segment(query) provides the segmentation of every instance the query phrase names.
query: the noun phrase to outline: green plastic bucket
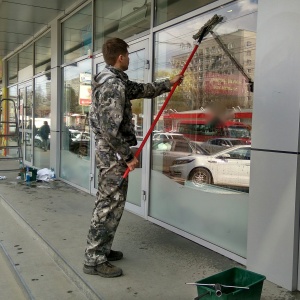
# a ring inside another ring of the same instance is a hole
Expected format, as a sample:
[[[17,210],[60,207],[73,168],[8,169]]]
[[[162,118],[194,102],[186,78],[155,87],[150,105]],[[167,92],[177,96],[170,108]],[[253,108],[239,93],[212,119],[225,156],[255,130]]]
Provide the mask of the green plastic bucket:
[[[256,273],[240,268],[235,267],[225,271],[206,278],[196,282],[202,284],[221,284],[221,292],[222,294],[218,296],[214,286],[201,286],[197,285],[197,291],[199,296],[194,299],[209,300],[259,300],[261,297],[263,282],[266,278],[265,276]],[[248,287],[249,289],[222,287],[222,285],[231,286],[244,287]]]

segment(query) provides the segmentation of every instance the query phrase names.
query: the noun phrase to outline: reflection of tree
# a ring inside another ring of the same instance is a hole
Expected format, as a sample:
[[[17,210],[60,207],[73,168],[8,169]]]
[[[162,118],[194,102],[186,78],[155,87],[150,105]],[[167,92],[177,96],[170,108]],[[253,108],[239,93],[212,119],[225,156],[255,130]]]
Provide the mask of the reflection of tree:
[[[231,95],[211,93],[205,89],[203,82],[199,77],[199,73],[195,72],[192,66],[187,69],[182,85],[178,87],[175,91],[166,108],[166,110],[171,109],[177,111],[193,110],[197,110],[202,107],[206,107],[213,103],[230,108],[240,105],[241,101],[243,101],[243,96],[237,95]],[[160,70],[155,74],[155,78],[170,78],[175,75],[180,73],[182,69],[174,68],[173,67],[172,71]],[[165,97],[160,101],[164,101]],[[157,107],[157,111],[160,109]]]
[[[82,113],[82,107],[79,103],[79,83],[78,78],[71,80],[70,84],[67,84],[66,89],[65,98],[67,109],[66,113]]]
[[[181,111],[189,109],[188,103],[185,101],[184,92],[182,89],[183,84],[177,88],[171,98],[166,108],[166,110],[171,109],[179,111]],[[181,70],[175,69],[170,70],[172,71],[162,70],[158,70],[155,74],[155,79],[158,80],[166,78],[171,78],[177,74],[179,74]],[[163,96],[159,96],[157,102],[159,103],[157,106],[157,112],[165,99],[165,95],[161,95]]]
[[[75,89],[71,87],[70,98],[70,113],[81,113],[82,111],[82,107],[79,103],[79,85],[78,88]]]

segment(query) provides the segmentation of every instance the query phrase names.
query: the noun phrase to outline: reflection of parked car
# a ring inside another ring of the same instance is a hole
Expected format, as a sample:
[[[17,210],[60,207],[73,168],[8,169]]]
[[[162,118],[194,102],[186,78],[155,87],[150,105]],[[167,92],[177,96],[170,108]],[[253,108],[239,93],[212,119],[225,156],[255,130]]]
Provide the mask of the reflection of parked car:
[[[249,144],[249,141],[243,140],[245,139],[231,138],[214,138],[216,139],[211,139],[206,142],[202,143],[201,146],[210,153],[212,154],[229,148],[235,146],[240,145],[244,145]]]
[[[162,132],[158,133],[154,133],[153,136],[153,140],[156,141],[163,139],[169,139],[167,140],[171,139],[169,140],[176,139],[187,140],[188,142],[188,139],[183,136],[184,135],[179,133],[165,132]]]
[[[89,156],[90,150],[90,133],[88,132],[81,132],[77,130],[69,130],[70,133],[69,148],[70,151],[82,156]]]
[[[39,131],[36,132],[38,132],[34,137],[34,146],[40,148],[44,147],[43,146],[43,140],[39,133]],[[49,134],[48,143],[48,149],[50,149],[50,137],[51,137]]]
[[[152,169],[165,172],[169,172],[169,168],[173,161],[177,158],[191,154],[201,154],[208,155],[208,152],[201,148],[201,146],[184,138],[185,139],[162,139],[158,141],[153,141],[152,148]],[[133,153],[136,153],[137,148],[132,147]]]
[[[90,147],[90,133],[88,132],[83,132],[78,130],[68,129],[69,138],[66,141],[67,144],[64,149],[72,152],[76,154],[84,156],[88,156],[89,155]],[[34,146],[40,148],[42,148],[43,144],[43,141],[39,133],[39,128],[34,138]],[[48,145],[48,149],[50,149],[50,136],[49,134]],[[63,138],[64,139],[68,136],[64,134]]]
[[[212,155],[205,156],[203,155],[192,155],[176,159],[170,169],[171,176],[178,177],[183,179],[192,181],[195,184],[211,184],[231,186],[249,187],[250,165],[250,157],[251,147],[246,145],[242,146],[236,146]]]
[[[90,133],[88,132],[82,132],[78,131],[80,132],[75,132],[71,133],[71,137],[72,141],[90,141]]]

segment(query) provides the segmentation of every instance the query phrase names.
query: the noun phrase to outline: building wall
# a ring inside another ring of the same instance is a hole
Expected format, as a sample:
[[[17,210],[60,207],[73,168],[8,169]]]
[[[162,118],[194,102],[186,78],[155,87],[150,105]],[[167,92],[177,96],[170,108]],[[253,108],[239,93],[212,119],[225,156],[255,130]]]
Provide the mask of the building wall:
[[[296,0],[284,1],[265,0],[259,2],[257,36],[256,63],[253,120],[253,130],[249,205],[248,230],[247,268],[266,275],[267,279],[292,291],[297,288],[299,229],[299,105],[300,86],[298,82],[300,77],[300,62],[299,57],[300,41],[297,37],[298,33],[300,13],[300,2]]]

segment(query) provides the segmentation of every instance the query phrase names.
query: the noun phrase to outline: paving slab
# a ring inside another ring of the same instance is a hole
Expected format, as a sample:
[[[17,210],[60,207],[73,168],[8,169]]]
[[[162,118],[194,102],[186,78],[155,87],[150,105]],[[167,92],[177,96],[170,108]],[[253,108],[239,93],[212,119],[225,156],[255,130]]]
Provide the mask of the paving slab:
[[[109,279],[82,273],[83,257],[90,220],[95,198],[91,195],[77,189],[61,181],[55,181],[48,183],[34,183],[29,187],[23,183],[16,180],[14,175],[10,175],[6,180],[0,181],[0,197],[14,209],[31,227],[35,231],[56,251],[78,276],[98,295],[99,299],[111,300],[154,299],[181,299],[193,299],[197,296],[196,287],[184,284],[188,282],[194,282],[235,266],[244,267],[223,256],[165,229],[129,212],[125,211],[117,232],[113,246],[114,250],[122,250],[124,254],[124,259],[114,263],[123,269],[124,275],[118,278]],[[293,300],[300,299],[300,294],[296,292],[292,293],[265,280],[261,300]]]
[[[31,298],[27,295],[26,291],[24,293],[24,286],[22,286],[22,281],[15,277],[17,277],[17,275],[13,268],[13,265],[9,259],[9,257],[6,252],[6,251],[0,241],[0,275],[1,273],[0,280],[0,294],[2,299],[12,299],[12,295],[14,300],[27,300]]]
[[[41,245],[29,229],[22,227],[22,221],[13,217],[6,208],[5,205],[1,200],[0,205],[0,216],[1,224],[0,237],[1,243],[6,250],[7,254],[14,265],[20,277],[30,292],[30,299],[38,299],[49,300],[53,299],[68,300],[74,299],[78,300],[87,299],[78,288],[55,262],[41,246]],[[11,297],[3,298],[1,299],[15,299],[15,294],[13,290]],[[13,280],[9,281],[11,287],[13,287]],[[11,273],[5,271],[5,275],[9,276]]]

